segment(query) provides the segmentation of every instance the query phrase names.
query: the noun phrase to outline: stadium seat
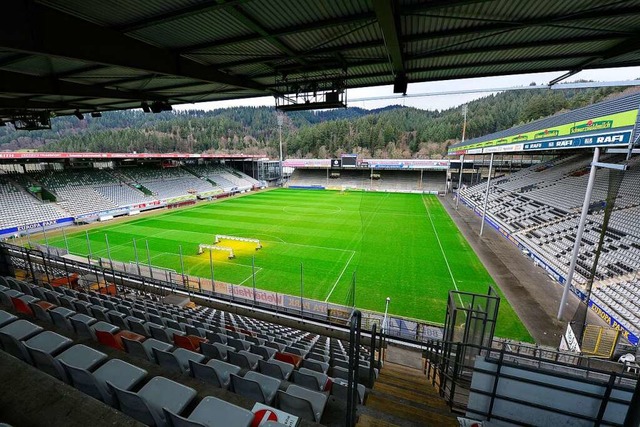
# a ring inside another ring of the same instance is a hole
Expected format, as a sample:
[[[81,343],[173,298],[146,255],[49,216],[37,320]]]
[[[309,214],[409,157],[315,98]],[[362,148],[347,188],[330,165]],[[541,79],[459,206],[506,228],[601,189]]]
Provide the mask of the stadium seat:
[[[77,335],[82,338],[86,338],[95,339],[95,332],[91,326],[98,322],[96,319],[86,314],[76,313],[69,317],[68,319],[74,330]],[[53,316],[51,312],[52,318]]]
[[[141,422],[148,425],[155,425],[159,427],[167,427],[169,423],[163,411],[164,408],[173,413],[180,414],[196,396],[196,390],[163,377],[156,376],[143,386],[138,392],[134,392],[122,389],[107,381],[108,386],[114,390],[120,408],[124,413]]]
[[[282,352],[277,352],[274,356],[275,359],[284,362],[289,363],[293,365],[297,368],[299,368],[303,359],[298,355]]]
[[[294,369],[294,365],[288,363],[273,359],[269,360],[260,360],[259,362],[260,372],[266,375],[279,379],[284,380],[288,380],[292,373]]]
[[[50,331],[44,331],[23,342],[24,346],[29,356],[31,362],[39,369],[55,377],[59,376],[54,362],[52,363],[53,357],[60,353],[71,346],[73,342],[71,339]]]
[[[174,334],[173,339],[174,343],[176,347],[180,347],[188,350],[196,352],[200,352],[200,346],[202,342],[207,342],[207,340],[198,336],[188,335],[182,335]]]
[[[16,316],[10,313],[3,310],[0,310],[0,327],[2,327],[18,319]]]
[[[231,374],[231,381],[234,392],[264,404],[271,405],[278,389],[282,381],[253,371],[248,371],[243,378],[235,374]]]
[[[328,376],[325,374],[307,369],[308,368],[301,368],[298,370],[294,371],[292,377],[294,383],[313,390],[318,391],[322,391],[329,390],[331,383]]]
[[[250,370],[256,370],[258,367],[259,360],[262,360],[262,357],[249,352],[245,350],[241,350],[240,352],[230,351],[228,353],[228,359],[229,363],[239,366],[242,368]]]
[[[167,413],[167,418],[171,420],[173,427],[215,426],[236,427],[249,427],[252,423],[254,415],[251,411],[244,409],[225,401],[211,396],[207,396],[198,404],[187,418],[181,417],[165,409]]]
[[[114,406],[116,402],[113,392],[106,384],[111,383],[121,389],[130,391],[144,379],[147,375],[147,371],[138,367],[118,359],[111,359],[97,369],[93,373],[86,369],[77,367],[70,365],[63,361],[59,361],[71,379],[72,385],[77,389],[97,399],[101,400],[110,406]]]
[[[49,310],[49,313],[55,326],[56,326],[70,332],[75,331],[70,320],[71,317],[77,313],[69,308],[63,307],[58,306]]]
[[[43,328],[28,321],[20,319],[10,323],[0,328],[0,342],[4,351],[20,359],[30,363],[30,358],[22,342],[42,332]]]
[[[187,374],[189,373],[189,361],[201,362],[205,360],[205,355],[181,348],[177,348],[172,352],[161,350],[157,348],[153,348],[153,352],[158,364],[168,369]]]
[[[173,345],[152,338],[148,338],[143,341],[134,340],[130,340],[126,337],[122,337],[123,346],[125,351],[133,356],[140,357],[154,363],[158,363],[153,352],[154,348],[164,351],[169,351],[173,350]]]
[[[47,364],[50,373],[67,383],[71,381],[61,363],[65,363],[70,366],[76,367],[82,369],[90,370],[96,367],[107,359],[107,355],[103,353],[82,344],[76,344],[54,357],[50,357],[43,355],[43,362]]]
[[[328,398],[326,394],[313,391],[293,384],[288,387],[286,391],[278,391],[278,408],[284,411],[297,416],[308,421],[320,423]]]

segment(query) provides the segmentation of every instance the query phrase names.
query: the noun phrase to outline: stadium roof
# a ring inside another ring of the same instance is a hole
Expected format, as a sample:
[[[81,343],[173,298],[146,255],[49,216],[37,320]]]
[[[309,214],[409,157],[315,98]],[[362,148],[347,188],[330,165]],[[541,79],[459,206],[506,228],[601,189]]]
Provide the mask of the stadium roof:
[[[638,122],[638,111],[640,107],[640,92],[602,102],[564,113],[534,121],[526,124],[476,138],[452,145],[449,149],[449,155],[466,154],[481,154],[495,152],[506,152],[562,149],[583,147],[623,145],[628,145],[633,134],[637,138]],[[610,137],[599,141],[597,137]]]
[[[154,0],[119,2],[100,0],[10,0],[2,2],[3,24],[0,28],[0,119],[12,117],[16,110],[33,109],[65,114],[141,107],[141,101],[175,104],[279,94],[278,80],[287,79],[312,83],[346,71],[346,88],[394,84],[401,92],[407,83],[560,70],[574,72],[584,69],[640,65],[640,1],[547,0],[533,1],[481,0],[399,0],[356,0],[334,1],[304,0]]]
[[[205,153],[201,154],[181,153],[103,153],[81,152],[34,152],[28,151],[6,152],[0,151],[0,163],[27,162],[39,162],[69,160],[104,161],[127,160],[168,160],[197,159],[222,160],[256,160],[263,159],[264,156],[237,154],[209,154]]]

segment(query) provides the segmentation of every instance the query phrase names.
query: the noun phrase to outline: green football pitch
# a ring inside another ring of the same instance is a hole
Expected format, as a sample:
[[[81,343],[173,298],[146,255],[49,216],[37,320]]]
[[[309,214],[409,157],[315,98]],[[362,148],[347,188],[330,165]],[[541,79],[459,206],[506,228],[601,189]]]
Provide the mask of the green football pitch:
[[[444,322],[448,292],[453,289],[483,294],[495,283],[435,196],[415,194],[326,191],[278,189],[138,218],[88,230],[89,245],[84,231],[65,235],[70,253],[88,255],[89,246],[94,257],[107,257],[107,239],[112,259],[127,262],[135,260],[133,240],[136,239],[139,261],[147,264],[147,244],[152,265],[182,271],[179,254],[182,248],[185,274],[211,278],[209,251],[198,255],[198,244],[213,244],[215,235],[227,235],[261,240],[263,248],[255,251],[255,244],[224,240],[219,244],[234,248],[235,258],[230,260],[224,251],[213,251],[214,276],[217,281],[253,286],[252,273],[255,269],[255,283],[257,288],[300,296],[302,264],[304,297],[341,304],[348,303],[355,272],[355,305],[360,308],[383,312],[386,298],[391,296],[390,313],[440,323]],[[505,298],[501,299],[496,335],[531,342],[531,337]],[[49,244],[65,247],[64,238],[60,235],[49,239]]]

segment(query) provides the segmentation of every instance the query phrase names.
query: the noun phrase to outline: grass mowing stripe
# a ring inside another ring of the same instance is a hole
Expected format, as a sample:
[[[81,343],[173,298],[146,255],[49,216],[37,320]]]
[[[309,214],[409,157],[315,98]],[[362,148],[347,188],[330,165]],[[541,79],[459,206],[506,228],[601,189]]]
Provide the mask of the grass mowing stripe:
[[[447,296],[450,289],[484,294],[493,281],[436,197],[431,195],[396,193],[313,191],[278,189],[184,208],[147,217],[139,217],[89,230],[89,244],[92,252],[105,256],[106,246],[104,235],[108,235],[113,260],[128,262],[136,258],[131,239],[136,238],[139,259],[146,265],[149,256],[158,267],[181,271],[179,245],[183,250],[185,274],[210,278],[209,253],[198,255],[198,243],[212,243],[216,234],[239,236],[260,239],[264,247],[259,252],[249,245],[234,247],[236,258],[230,261],[224,252],[213,253],[216,280],[232,283],[246,283],[252,259],[255,255],[256,288],[300,296],[300,264],[304,265],[304,297],[322,301],[345,303],[349,288],[346,278],[356,270],[356,305],[360,308],[383,312],[387,295],[393,297],[389,313],[443,323],[445,317]],[[496,332],[498,336],[524,340],[532,340],[507,302],[503,297]],[[84,229],[75,233],[67,232],[67,238],[71,251],[86,256],[89,250]],[[65,247],[62,238],[49,238],[54,246]],[[455,281],[451,287],[453,270]]]

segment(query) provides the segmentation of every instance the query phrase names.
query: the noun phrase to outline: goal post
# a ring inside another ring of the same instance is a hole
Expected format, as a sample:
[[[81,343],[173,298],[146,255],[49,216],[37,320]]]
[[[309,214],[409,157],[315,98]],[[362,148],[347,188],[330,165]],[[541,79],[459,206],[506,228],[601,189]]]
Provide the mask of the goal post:
[[[227,240],[231,240],[235,241],[255,243],[256,244],[256,248],[254,249],[258,250],[262,248],[262,247],[261,243],[259,239],[240,237],[236,236],[224,235],[215,235],[215,239],[214,244],[218,244],[220,241]]]
[[[231,259],[235,258],[235,256],[232,248],[228,247],[211,245],[207,244],[200,244],[198,254],[202,254],[205,250],[216,251],[220,251],[227,252],[228,254],[228,258]]]

